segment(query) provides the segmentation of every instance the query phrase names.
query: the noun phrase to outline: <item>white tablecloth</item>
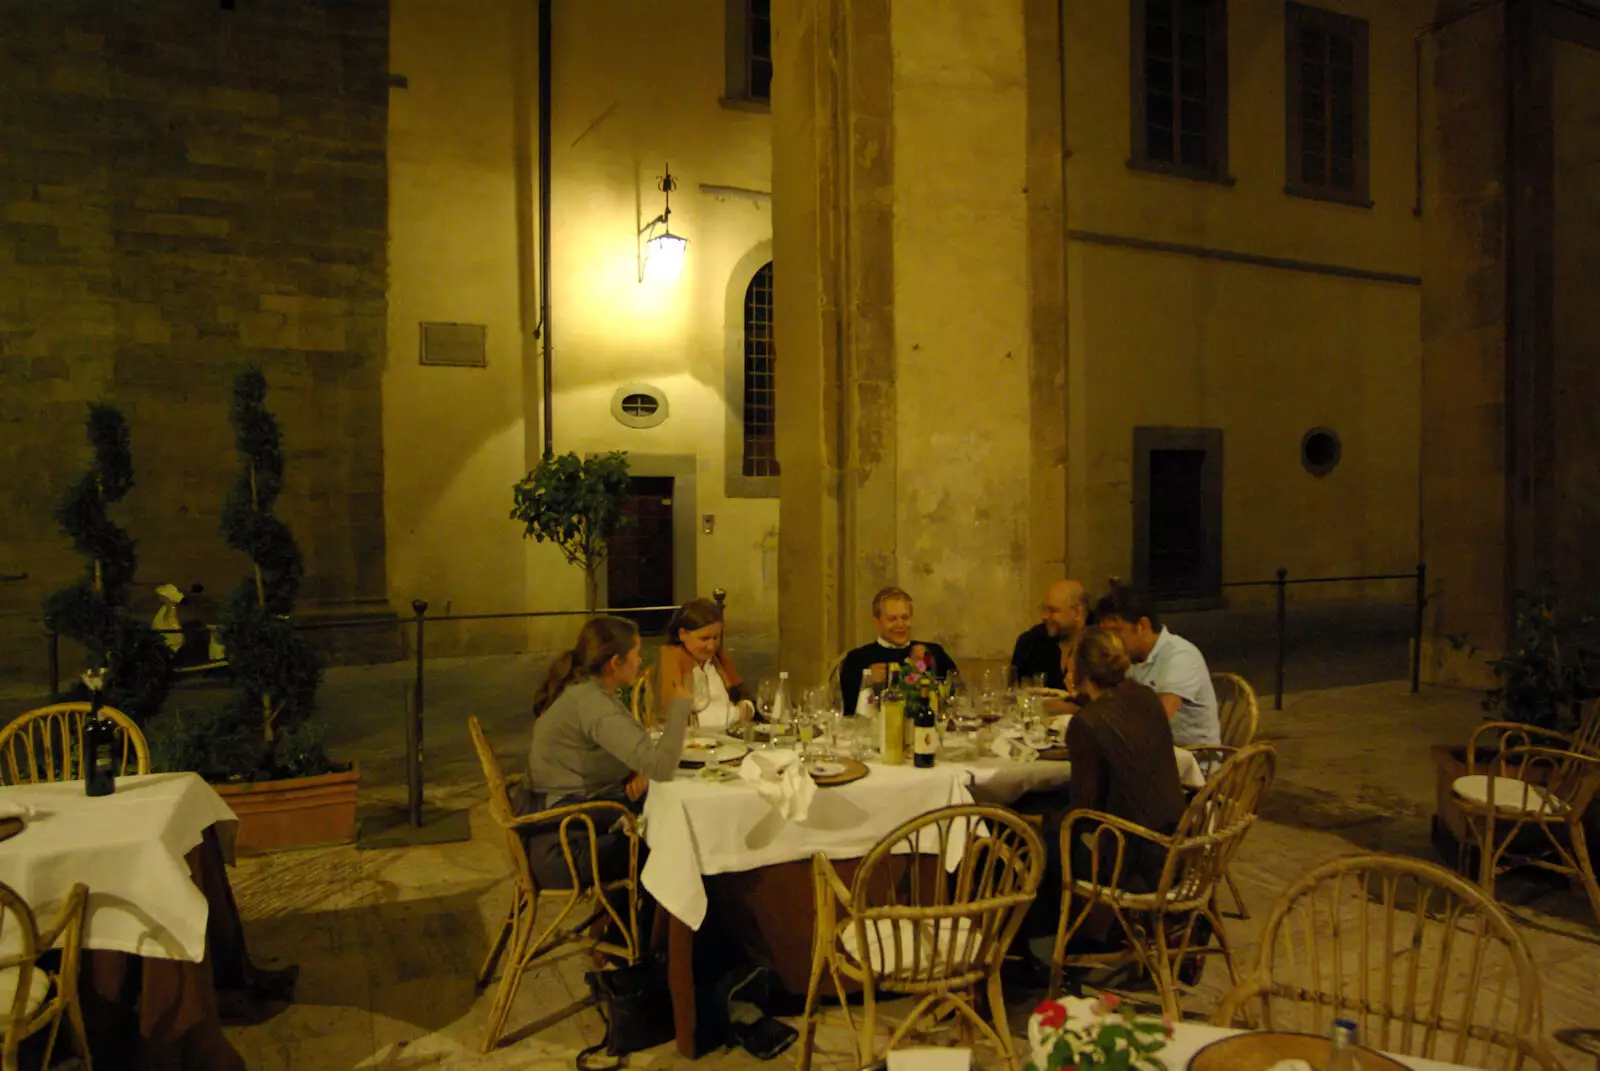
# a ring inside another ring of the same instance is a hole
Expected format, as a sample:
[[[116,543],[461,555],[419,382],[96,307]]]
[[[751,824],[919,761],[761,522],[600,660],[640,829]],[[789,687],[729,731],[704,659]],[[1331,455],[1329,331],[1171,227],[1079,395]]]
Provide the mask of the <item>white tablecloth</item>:
[[[138,956],[201,962],[205,953],[207,901],[191,875],[185,856],[201,842],[205,829],[216,825],[225,855],[231,856],[238,821],[223,799],[196,773],[166,773],[118,778],[114,795],[92,798],[85,795],[83,781],[0,787],[0,803],[25,806],[31,812],[24,831],[0,843],[0,881],[13,888],[32,908],[43,926],[52,921],[73,885],[82,882],[89,890],[84,947],[130,953]]]
[[[861,858],[886,835],[907,820],[944,806],[972,802],[966,766],[941,764],[928,771],[909,766],[871,765],[869,776],[850,784],[819,789],[804,822],[788,822],[759,797],[752,786],[742,781],[713,783],[690,776],[651,785],[644,813],[645,837],[651,851],[640,881],[656,900],[681,921],[697,931],[704,919],[708,905],[702,877],[806,859],[820,852],[832,858]]]
[[[1184,1022],[1177,1025],[1167,1047],[1158,1054],[1168,1068],[1174,1071],[1187,1067],[1188,1063],[1200,1049],[1217,1040],[1243,1031],[1189,1022]],[[1460,1065],[1408,1056],[1390,1054],[1400,1063],[1414,1071],[1462,1071]],[[1027,1048],[1026,1040],[1018,1044],[1019,1051],[1025,1052]]]
[[[1019,762],[992,755],[957,763],[970,771],[972,795],[981,801],[1010,805],[1029,792],[1059,790],[1069,786],[1071,778],[1071,761],[1047,761]],[[1205,779],[1195,755],[1185,749],[1174,748],[1181,783],[1188,789],[1204,787]]]

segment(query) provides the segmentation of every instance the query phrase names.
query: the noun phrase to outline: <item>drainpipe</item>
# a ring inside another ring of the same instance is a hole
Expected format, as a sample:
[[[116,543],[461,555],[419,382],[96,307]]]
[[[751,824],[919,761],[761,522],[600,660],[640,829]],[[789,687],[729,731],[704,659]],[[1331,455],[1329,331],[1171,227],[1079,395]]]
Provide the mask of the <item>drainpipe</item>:
[[[539,202],[539,320],[538,337],[541,347],[541,363],[543,458],[553,457],[553,406],[550,281],[551,269],[551,106],[552,0],[538,0],[538,180]]]

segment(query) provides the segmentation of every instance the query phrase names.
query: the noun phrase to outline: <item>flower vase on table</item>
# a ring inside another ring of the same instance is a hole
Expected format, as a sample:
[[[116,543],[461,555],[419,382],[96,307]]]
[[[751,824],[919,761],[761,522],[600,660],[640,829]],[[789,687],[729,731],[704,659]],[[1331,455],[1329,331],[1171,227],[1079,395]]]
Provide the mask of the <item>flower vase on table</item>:
[[[1031,1055],[1025,1071],[1085,1071],[1092,1068],[1113,1071],[1157,1071],[1166,1067],[1157,1053],[1166,1047],[1173,1026],[1161,1019],[1136,1016],[1115,995],[1105,994],[1091,998],[1069,998],[1042,1001],[1029,1018],[1028,1037]]]

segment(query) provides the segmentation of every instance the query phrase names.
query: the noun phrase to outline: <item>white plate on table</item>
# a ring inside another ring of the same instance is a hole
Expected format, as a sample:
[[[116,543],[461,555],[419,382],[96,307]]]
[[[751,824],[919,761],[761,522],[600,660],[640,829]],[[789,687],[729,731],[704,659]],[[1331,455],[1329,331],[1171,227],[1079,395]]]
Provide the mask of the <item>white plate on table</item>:
[[[706,738],[689,741],[685,747],[680,760],[680,766],[699,767],[709,763],[721,764],[742,760],[749,751],[749,747],[744,743],[726,738]]]
[[[808,774],[812,776],[825,778],[838,776],[846,772],[849,767],[841,763],[830,761],[816,761],[807,765],[806,769]]]

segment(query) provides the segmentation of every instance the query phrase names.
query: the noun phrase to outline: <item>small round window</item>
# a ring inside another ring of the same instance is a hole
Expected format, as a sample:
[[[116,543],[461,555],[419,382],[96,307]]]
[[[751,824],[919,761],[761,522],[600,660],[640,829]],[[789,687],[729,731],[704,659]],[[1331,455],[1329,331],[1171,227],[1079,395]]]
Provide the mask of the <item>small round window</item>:
[[[658,426],[667,419],[668,409],[666,396],[658,387],[643,383],[628,383],[617,389],[613,396],[611,404],[612,414],[617,421],[628,427],[642,429]]]
[[[1342,445],[1336,432],[1329,428],[1317,427],[1306,432],[1302,439],[1301,448],[1301,462],[1305,469],[1314,476],[1323,477],[1332,472],[1338,465],[1342,455]]]

